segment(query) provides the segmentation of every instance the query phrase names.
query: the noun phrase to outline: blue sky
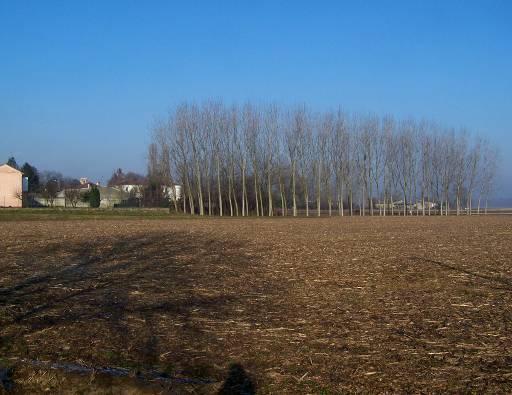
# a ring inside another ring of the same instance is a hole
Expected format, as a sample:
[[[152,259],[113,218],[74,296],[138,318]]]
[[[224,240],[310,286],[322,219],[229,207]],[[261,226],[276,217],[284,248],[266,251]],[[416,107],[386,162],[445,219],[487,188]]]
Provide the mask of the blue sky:
[[[115,168],[144,172],[148,130],[153,120],[174,104],[185,99],[222,98],[226,101],[274,101],[286,104],[306,102],[319,109],[342,106],[349,110],[433,119],[447,126],[464,126],[498,143],[501,148],[502,164],[500,194],[512,195],[512,130],[512,1],[332,1],[175,2],[87,1],[0,1],[0,163],[12,154],[21,162],[28,161],[41,169],[54,169],[70,176],[84,176],[105,181]]]

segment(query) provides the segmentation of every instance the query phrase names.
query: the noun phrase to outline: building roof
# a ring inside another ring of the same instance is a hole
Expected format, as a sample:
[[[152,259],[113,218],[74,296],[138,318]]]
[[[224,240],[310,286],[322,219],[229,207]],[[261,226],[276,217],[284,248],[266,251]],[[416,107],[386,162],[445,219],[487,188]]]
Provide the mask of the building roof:
[[[19,173],[20,175],[24,174],[22,172],[6,164],[2,164],[4,165],[0,165],[0,172],[5,173]]]

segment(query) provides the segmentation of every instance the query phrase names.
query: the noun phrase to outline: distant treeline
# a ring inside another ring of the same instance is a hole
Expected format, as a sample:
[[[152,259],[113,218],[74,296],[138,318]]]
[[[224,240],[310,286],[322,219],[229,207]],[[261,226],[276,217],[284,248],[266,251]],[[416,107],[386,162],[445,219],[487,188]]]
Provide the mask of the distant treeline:
[[[153,182],[183,185],[183,199],[174,203],[177,210],[204,215],[297,215],[299,210],[307,215],[320,215],[323,210],[341,215],[361,215],[418,214],[470,213],[485,206],[493,187],[497,166],[497,151],[487,140],[471,134],[465,129],[444,128],[433,122],[410,119],[397,120],[392,116],[379,117],[373,114],[351,114],[340,110],[317,113],[302,105],[291,108],[274,105],[261,106],[248,103],[242,106],[227,106],[218,101],[210,101],[200,105],[185,102],[172,109],[168,115],[154,124],[148,155],[148,177]]]

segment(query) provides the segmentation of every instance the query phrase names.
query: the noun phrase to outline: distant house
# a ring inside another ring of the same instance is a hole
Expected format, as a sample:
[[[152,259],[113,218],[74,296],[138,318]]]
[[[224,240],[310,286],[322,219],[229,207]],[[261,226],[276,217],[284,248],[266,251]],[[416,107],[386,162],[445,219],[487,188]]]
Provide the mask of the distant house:
[[[0,207],[23,207],[23,193],[27,191],[28,183],[26,179],[24,179],[22,172],[6,164],[0,166]]]
[[[426,202],[419,201],[414,205],[414,209],[421,210],[425,209],[426,210],[431,209],[435,209],[439,206],[437,204],[433,202],[425,201]]]
[[[375,208],[377,209],[381,209],[390,210],[396,208],[396,204],[397,203],[388,201],[385,203],[379,202],[375,204]]]
[[[409,212],[411,212],[414,206],[409,203],[405,204],[404,200],[399,200],[394,202],[394,209],[398,210],[400,212],[404,212],[402,211],[406,210]]]
[[[162,186],[162,190],[164,197],[170,200],[180,200],[182,196],[182,186],[178,185],[166,186]],[[123,184],[118,186],[122,191],[131,195],[137,198],[142,198],[145,186],[136,184]]]
[[[404,209],[411,213],[415,210],[418,211],[423,211],[423,207],[426,210],[432,209],[436,209],[438,208],[438,204],[434,202],[424,201],[426,202],[419,201],[413,204],[408,203],[406,208],[403,200],[400,200],[393,203],[393,208],[398,210],[400,212],[404,211]]]
[[[142,205],[146,187],[144,184],[110,184],[110,186],[103,186],[98,183],[90,182],[88,178],[82,177],[77,185],[60,190],[51,200],[42,193],[35,194],[32,198],[34,205],[39,206],[66,207],[75,207],[80,208],[89,207],[89,203],[82,201],[83,196],[90,192],[91,188],[97,188],[100,193],[100,208],[129,207],[138,207]],[[178,185],[162,186],[162,192],[164,197],[170,200],[178,199],[182,199],[182,187]],[[77,196],[76,191],[80,197],[76,200]],[[69,193],[73,191],[76,193]]]
[[[139,198],[142,194],[143,193],[144,185],[134,184],[123,184],[118,186],[123,192],[135,195],[135,197]]]
[[[115,187],[109,187],[97,186],[100,193],[100,208],[112,208],[120,204],[127,199],[127,193],[119,188]]]
[[[172,186],[164,186],[163,188],[164,196],[168,199],[172,201],[173,200],[180,200],[182,197],[182,186],[180,185],[174,185]]]
[[[32,198],[35,206],[67,207],[72,207],[72,204],[66,196],[66,190],[62,190],[57,192],[51,201],[48,197],[43,194],[39,193],[35,194]],[[89,207],[89,202],[82,202],[79,198],[76,203],[76,207],[81,208]]]
[[[119,188],[111,187],[96,186],[100,193],[100,208],[112,208],[120,204],[128,198],[128,194],[124,192]],[[55,207],[73,207],[66,194],[66,191],[73,190],[78,191],[80,196],[79,200],[75,203],[75,207],[80,208],[84,208],[89,207],[89,202],[82,202],[82,197],[91,189],[93,184],[84,184],[77,188],[70,188],[59,191],[53,199],[52,206]],[[33,197],[36,204],[43,206],[49,206],[51,205],[49,200],[41,194],[38,194]]]

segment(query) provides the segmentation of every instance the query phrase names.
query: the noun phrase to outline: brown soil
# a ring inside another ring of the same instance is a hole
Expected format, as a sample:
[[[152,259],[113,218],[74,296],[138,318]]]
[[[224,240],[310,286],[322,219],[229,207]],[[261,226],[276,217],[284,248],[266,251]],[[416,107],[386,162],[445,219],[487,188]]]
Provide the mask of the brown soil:
[[[0,373],[5,386],[14,384],[14,392],[214,393],[252,392],[265,393],[398,392],[472,392],[511,393],[512,385],[512,218],[505,216],[487,217],[280,219],[37,221],[0,223]],[[2,368],[13,367],[11,376]]]

